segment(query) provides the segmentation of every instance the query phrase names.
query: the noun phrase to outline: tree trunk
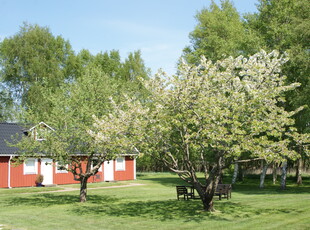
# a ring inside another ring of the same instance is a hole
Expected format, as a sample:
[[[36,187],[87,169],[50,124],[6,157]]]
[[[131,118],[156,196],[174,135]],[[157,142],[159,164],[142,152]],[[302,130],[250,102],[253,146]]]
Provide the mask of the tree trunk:
[[[221,177],[222,167],[222,158],[220,157],[218,161],[218,165],[216,166],[211,170],[210,171],[208,179],[206,181],[206,186],[202,186],[199,182],[194,182],[194,186],[198,193],[203,204],[203,206],[204,210],[210,212],[214,211],[213,203],[213,199],[216,189]]]
[[[243,181],[245,173],[244,174],[244,170],[243,167],[245,166],[239,165],[238,169],[238,173],[237,178],[238,176],[238,181]]]
[[[213,194],[212,197],[210,196],[205,195],[205,198],[202,200],[204,209],[206,211],[211,212],[215,211],[213,205],[213,200],[212,202],[213,198]]]
[[[276,184],[277,178],[277,163],[274,162],[273,165],[273,184]]]
[[[260,177],[260,184],[259,188],[262,188],[260,189],[264,188],[264,182],[266,174],[268,168],[268,164],[266,162],[262,162],[263,166],[262,171]]]
[[[217,186],[217,182],[216,184],[214,180],[209,186],[203,187],[197,183],[194,186],[199,195],[201,200],[203,204],[203,209],[206,211],[210,212],[214,211],[213,202],[213,198],[215,191],[216,187],[213,186]]]
[[[237,163],[234,164],[234,169],[232,181],[232,184],[235,184],[237,179],[238,173],[239,164]]]
[[[282,167],[281,170],[282,168],[281,181],[281,189],[284,189],[282,190],[286,189],[286,183],[287,167],[287,163],[286,161],[282,163]]]
[[[302,165],[302,160],[301,158],[297,160],[296,173],[296,181],[298,185],[302,185],[302,169],[303,163]]]
[[[80,181],[80,202],[86,202],[87,190],[87,183],[88,177],[86,178],[87,177],[82,177]]]

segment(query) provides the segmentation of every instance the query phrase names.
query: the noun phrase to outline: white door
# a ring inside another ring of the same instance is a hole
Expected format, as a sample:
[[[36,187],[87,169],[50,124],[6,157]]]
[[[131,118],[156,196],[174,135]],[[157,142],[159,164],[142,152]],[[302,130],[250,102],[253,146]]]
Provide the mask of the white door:
[[[41,173],[44,177],[43,183],[41,184],[45,185],[48,185],[53,184],[53,164],[52,166],[53,160],[51,159],[43,158],[45,159],[41,159]]]
[[[113,181],[114,179],[114,161],[112,160],[110,161],[105,161],[104,164],[104,181]]]

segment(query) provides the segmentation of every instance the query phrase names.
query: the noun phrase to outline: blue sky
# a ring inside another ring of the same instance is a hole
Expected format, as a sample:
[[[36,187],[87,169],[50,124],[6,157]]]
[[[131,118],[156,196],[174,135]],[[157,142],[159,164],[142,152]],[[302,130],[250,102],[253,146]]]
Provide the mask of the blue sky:
[[[175,69],[176,63],[181,54],[184,47],[190,44],[188,36],[197,23],[194,17],[203,7],[208,7],[212,0],[100,0],[0,0],[0,41],[7,37],[11,36],[18,32],[21,25],[25,22],[42,26],[48,26],[54,35],[60,35],[65,39],[69,40],[76,53],[84,48],[89,50],[94,54],[114,49],[119,50],[123,58],[127,56],[130,51],[141,50],[146,66],[151,68],[153,75],[160,67],[169,74],[175,73]],[[252,12],[256,11],[256,5],[259,0],[234,0],[234,5],[240,13]],[[214,1],[219,3],[219,0]]]

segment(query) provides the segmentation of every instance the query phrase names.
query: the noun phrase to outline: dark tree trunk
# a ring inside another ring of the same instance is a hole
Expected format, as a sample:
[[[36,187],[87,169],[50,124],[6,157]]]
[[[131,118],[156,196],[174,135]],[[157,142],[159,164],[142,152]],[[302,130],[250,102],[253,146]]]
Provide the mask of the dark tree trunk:
[[[87,192],[87,183],[88,177],[82,177],[80,181],[80,202],[86,202]]]
[[[205,195],[204,199],[202,200],[204,209],[206,211],[211,212],[215,211],[213,205],[213,194],[212,197],[210,196]]]
[[[302,169],[303,163],[302,165],[302,160],[301,158],[297,160],[296,173],[296,181],[298,185],[302,185]]]
[[[222,157],[219,157],[218,162],[216,166],[214,166],[212,170],[210,170],[208,178],[206,181],[206,186],[202,186],[197,180],[194,184],[194,186],[200,197],[201,201],[202,201],[204,210],[210,212],[214,211],[213,203],[213,199],[216,189],[217,186],[221,178],[222,168],[223,166]]]
[[[202,186],[198,183],[194,185],[195,188],[198,193],[203,204],[203,209],[206,211],[210,212],[214,211],[213,202],[213,198],[217,184],[216,182],[216,186],[215,183],[212,183],[212,185],[206,187]],[[215,188],[213,187],[215,186]]]

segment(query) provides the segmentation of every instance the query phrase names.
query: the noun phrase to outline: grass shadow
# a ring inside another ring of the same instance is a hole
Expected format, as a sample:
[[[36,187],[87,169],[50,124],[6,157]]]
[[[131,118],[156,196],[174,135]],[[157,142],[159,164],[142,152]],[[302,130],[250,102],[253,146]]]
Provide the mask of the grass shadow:
[[[48,207],[58,205],[67,205],[76,203],[80,203],[79,200],[79,196],[77,195],[65,194],[61,194],[47,193],[49,194],[44,194],[36,195],[38,194],[28,197],[14,197],[6,200],[6,205],[9,206],[14,206],[25,205],[29,206]],[[95,195],[88,195],[87,198],[87,203],[103,203],[117,201],[118,199],[109,196]]]
[[[188,201],[166,200],[162,200],[158,201],[146,201],[132,202],[116,204],[109,204],[104,206],[100,205],[92,206],[77,206],[71,211],[79,215],[107,215],[115,217],[136,217],[148,219],[156,219],[161,221],[176,220],[184,222],[194,221],[199,222],[205,221],[205,218],[208,218],[216,220],[227,220],[223,217],[212,214],[214,213],[209,213],[202,210],[202,204],[198,201]]]
[[[148,219],[155,219],[161,221],[169,221],[174,220],[185,223],[186,222],[196,222],[198,223],[212,220],[219,221],[235,221],[236,218],[240,218],[259,217],[261,215],[271,215],[285,213],[295,213],[296,215],[302,211],[296,209],[278,208],[259,208],[248,205],[241,204],[237,202],[229,201],[216,201],[214,205],[216,212],[210,213],[202,210],[202,204],[200,200],[181,201],[173,200],[160,200],[158,201],[143,201],[135,202],[111,203],[107,202],[105,205],[99,204],[88,206],[75,206],[71,211],[76,214],[81,215],[89,215],[91,216],[96,215],[100,216],[105,215],[123,218],[134,217]]]

